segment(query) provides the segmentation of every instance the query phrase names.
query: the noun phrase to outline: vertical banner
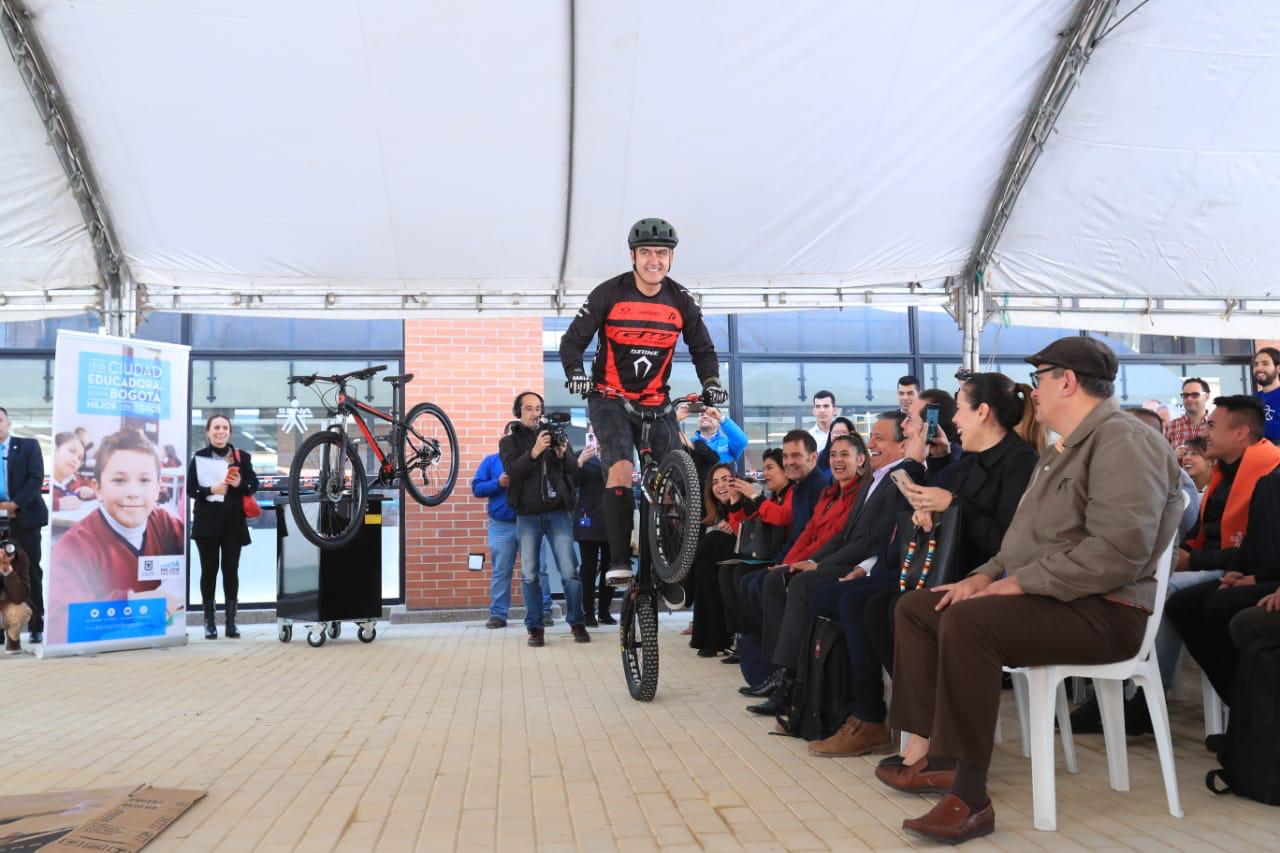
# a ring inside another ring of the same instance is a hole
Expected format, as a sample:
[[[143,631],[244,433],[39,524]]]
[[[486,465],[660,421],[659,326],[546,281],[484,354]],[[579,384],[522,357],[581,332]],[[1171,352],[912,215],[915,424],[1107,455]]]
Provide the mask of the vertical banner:
[[[181,644],[186,642],[186,535],[187,525],[186,466],[188,434],[188,347],[64,331],[58,331],[54,379],[54,474],[52,478],[51,555],[47,569],[46,632],[41,657]]]

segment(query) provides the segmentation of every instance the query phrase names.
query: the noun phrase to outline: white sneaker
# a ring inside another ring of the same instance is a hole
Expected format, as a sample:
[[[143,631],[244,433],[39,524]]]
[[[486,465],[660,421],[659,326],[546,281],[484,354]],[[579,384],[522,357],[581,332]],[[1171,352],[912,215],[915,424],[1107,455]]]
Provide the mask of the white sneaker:
[[[686,605],[685,591],[682,585],[678,584],[659,583],[660,594],[664,602],[670,610],[675,611],[684,609]]]
[[[606,583],[611,586],[620,587],[624,587],[630,585],[634,576],[631,567],[627,565],[619,564],[607,570],[605,577]]]

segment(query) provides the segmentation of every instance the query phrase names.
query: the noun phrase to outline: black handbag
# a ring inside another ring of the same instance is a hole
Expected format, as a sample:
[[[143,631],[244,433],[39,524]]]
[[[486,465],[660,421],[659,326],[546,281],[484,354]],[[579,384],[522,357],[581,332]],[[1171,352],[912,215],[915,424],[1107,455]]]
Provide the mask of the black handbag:
[[[955,503],[935,518],[932,530],[927,532],[913,524],[911,512],[898,514],[898,552],[899,588],[907,591],[922,588],[931,588],[940,584],[957,581],[956,551],[959,539],[960,507]]]
[[[736,551],[737,557],[742,560],[764,562],[774,560],[783,543],[783,529],[779,526],[768,524],[759,519],[748,519],[742,523],[739,530]]]

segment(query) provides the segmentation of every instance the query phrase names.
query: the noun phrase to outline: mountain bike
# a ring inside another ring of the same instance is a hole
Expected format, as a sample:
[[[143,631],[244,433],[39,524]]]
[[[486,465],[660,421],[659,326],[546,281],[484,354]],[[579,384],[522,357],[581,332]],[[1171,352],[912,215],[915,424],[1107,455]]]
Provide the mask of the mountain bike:
[[[619,400],[626,412],[640,421],[641,427],[637,450],[640,462],[641,522],[644,535],[639,571],[623,597],[619,631],[624,672],[631,697],[639,701],[650,701],[656,696],[659,666],[658,629],[659,584],[673,585],[681,583],[691,569],[701,540],[702,497],[697,469],[690,454],[679,446],[670,449],[660,461],[656,459],[648,437],[652,424],[662,420],[679,405],[698,401],[701,395],[691,394],[655,408],[639,407],[623,396],[606,389],[595,393]]]
[[[393,405],[388,413],[353,397],[347,383],[369,379],[388,368],[384,364],[342,374],[291,376],[286,381],[308,387],[321,382],[332,387],[317,393],[331,423],[328,427],[306,438],[294,454],[288,477],[289,504],[295,524],[306,539],[324,549],[338,548],[352,541],[363,525],[370,485],[356,444],[347,434],[348,418],[353,420],[377,461],[377,475],[373,487],[393,487],[400,482],[419,505],[436,506],[447,500],[456,483],[459,453],[454,428],[444,411],[433,403],[419,403],[403,418],[405,386],[413,380],[413,373],[382,377],[393,388]],[[308,488],[320,496],[320,509],[314,524],[307,518],[300,494]],[[391,423],[391,433],[374,436],[362,415]],[[336,402],[330,403],[327,396],[336,390]]]

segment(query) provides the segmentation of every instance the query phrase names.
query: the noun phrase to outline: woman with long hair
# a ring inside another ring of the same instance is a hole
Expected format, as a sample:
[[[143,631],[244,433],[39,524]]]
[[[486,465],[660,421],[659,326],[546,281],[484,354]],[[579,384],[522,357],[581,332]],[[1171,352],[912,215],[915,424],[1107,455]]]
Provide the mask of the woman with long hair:
[[[733,487],[736,477],[731,466],[720,462],[710,469],[705,479],[702,524],[706,529],[692,570],[695,585],[693,627],[690,646],[698,650],[699,657],[713,657],[731,648],[731,636],[726,628],[723,599],[718,581],[719,562],[734,556],[737,534],[744,515],[732,505],[736,497]]]
[[[207,446],[194,453],[188,469],[188,489],[195,503],[190,536],[195,542],[201,565],[200,586],[206,639],[216,639],[215,604],[217,575],[221,568],[225,605],[225,633],[228,638],[239,638],[236,620],[238,601],[238,571],[241,549],[251,541],[243,506],[243,497],[254,494],[259,484],[253,468],[251,455],[232,446],[230,442],[232,424],[225,414],[213,414],[206,421]],[[223,481],[207,486],[201,485],[198,476],[199,458],[224,461],[227,466]]]
[[[817,467],[829,476],[830,472],[830,464],[829,460],[831,444],[836,437],[858,432],[853,423],[849,418],[842,416],[834,418],[826,437],[826,441],[818,456]]]

